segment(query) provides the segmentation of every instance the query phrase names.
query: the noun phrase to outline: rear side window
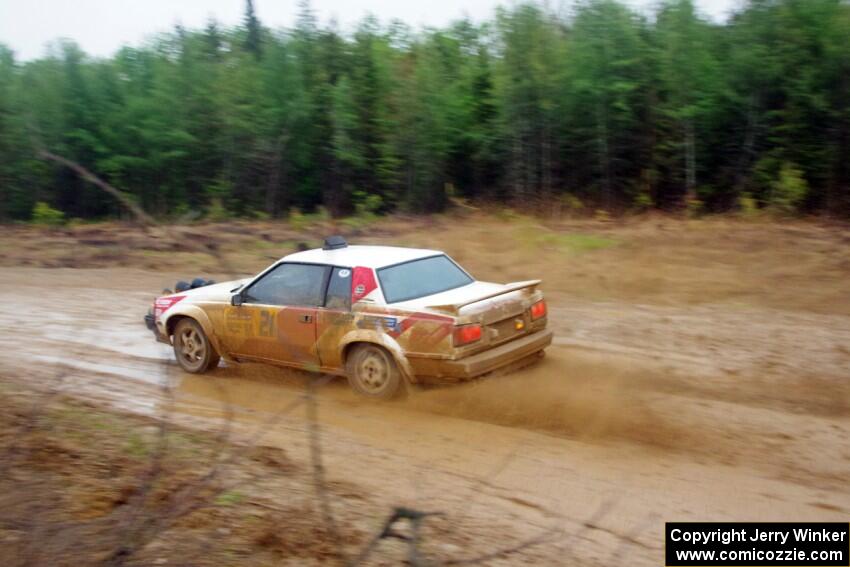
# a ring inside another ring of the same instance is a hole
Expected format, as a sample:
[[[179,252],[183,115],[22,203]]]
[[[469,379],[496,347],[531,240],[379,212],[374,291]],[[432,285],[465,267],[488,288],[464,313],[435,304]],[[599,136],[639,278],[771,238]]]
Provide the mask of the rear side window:
[[[444,254],[416,260],[380,269],[377,272],[387,304],[410,300],[432,295],[473,283],[473,279]]]
[[[352,274],[351,269],[335,267],[332,270],[327,292],[325,307],[329,309],[342,310],[349,310],[351,302],[352,282]]]
[[[328,266],[302,264],[279,264],[245,291],[245,302],[259,304],[289,306],[318,306],[323,304],[323,292]]]

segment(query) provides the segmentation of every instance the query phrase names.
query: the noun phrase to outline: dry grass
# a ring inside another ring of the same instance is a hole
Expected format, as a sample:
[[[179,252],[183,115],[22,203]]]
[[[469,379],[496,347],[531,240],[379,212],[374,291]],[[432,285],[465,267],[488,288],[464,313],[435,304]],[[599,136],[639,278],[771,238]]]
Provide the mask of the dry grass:
[[[3,395],[0,399],[0,456],[10,467],[0,480],[0,565],[79,565],[104,563],[126,536],[119,527],[128,513],[133,513],[134,503],[158,442],[156,421],[112,412],[62,396],[41,405],[40,394],[1,381]],[[232,564],[275,565],[285,558],[319,565],[334,555],[334,542],[322,527],[309,486],[309,471],[291,462],[281,448],[253,446],[213,487],[193,496],[203,504],[168,529],[156,534],[131,560],[130,564],[170,564],[215,565]],[[217,443],[212,434],[176,428],[169,432],[166,461],[142,513],[154,517],[167,515],[175,496],[182,496],[186,487],[196,485],[212,463]],[[353,546],[367,537],[349,517],[342,536]],[[341,501],[349,499],[360,505],[365,497],[342,486],[343,494],[332,495]],[[222,483],[238,487],[218,493],[209,504],[203,501]]]
[[[188,237],[215,244],[243,274],[255,273],[272,261],[295,250],[299,242],[318,247],[324,235],[341,232],[352,242],[427,247],[445,250],[481,279],[501,282],[541,277],[548,293],[571,299],[661,304],[723,303],[729,306],[754,306],[850,315],[850,296],[846,282],[850,279],[850,232],[844,226],[805,221],[777,222],[718,217],[690,221],[665,217],[634,217],[614,221],[541,219],[504,211],[460,213],[428,217],[387,217],[367,227],[352,230],[351,225],[315,218],[290,223],[237,221],[181,227]],[[49,229],[22,226],[6,227],[0,236],[0,266],[97,267],[123,266],[168,271],[181,270],[188,277],[219,272],[215,260],[182,242],[148,238],[141,230],[124,224],[108,223]]]

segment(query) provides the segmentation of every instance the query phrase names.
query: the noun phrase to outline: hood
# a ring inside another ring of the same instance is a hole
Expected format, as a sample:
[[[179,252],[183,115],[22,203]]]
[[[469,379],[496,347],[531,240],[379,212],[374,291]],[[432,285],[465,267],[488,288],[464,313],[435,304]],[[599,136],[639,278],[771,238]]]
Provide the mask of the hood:
[[[176,293],[171,296],[185,296],[187,301],[220,301],[229,303],[234,289],[239,287],[250,281],[251,277],[246,279],[234,280],[188,290]]]

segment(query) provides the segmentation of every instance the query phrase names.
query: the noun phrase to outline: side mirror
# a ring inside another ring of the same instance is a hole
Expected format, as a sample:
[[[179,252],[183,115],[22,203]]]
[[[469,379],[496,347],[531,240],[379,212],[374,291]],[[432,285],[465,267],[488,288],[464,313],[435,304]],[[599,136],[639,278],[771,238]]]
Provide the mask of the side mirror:
[[[231,305],[234,306],[241,306],[243,302],[243,298],[241,293],[237,293],[232,295],[231,300]]]

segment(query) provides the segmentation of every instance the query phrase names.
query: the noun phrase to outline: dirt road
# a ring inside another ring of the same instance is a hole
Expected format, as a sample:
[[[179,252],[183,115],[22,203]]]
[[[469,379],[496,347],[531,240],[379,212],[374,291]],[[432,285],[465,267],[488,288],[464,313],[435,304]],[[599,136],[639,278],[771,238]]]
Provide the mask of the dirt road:
[[[527,559],[609,565],[614,557],[627,557],[637,565],[660,565],[664,520],[847,520],[850,506],[850,316],[707,305],[694,308],[570,301],[554,296],[550,308],[558,339],[542,363],[518,373],[457,387],[418,392],[402,402],[376,405],[353,396],[344,382],[332,383],[321,392],[322,435],[330,480],[352,482],[390,507],[401,504],[442,511],[479,547],[520,540],[554,527],[558,535],[522,555]],[[161,400],[156,385],[165,371],[179,377],[177,420],[199,427],[217,428],[226,406],[233,408],[239,434],[247,435],[303,390],[306,374],[252,365],[219,368],[210,378],[179,374],[167,346],[155,344],[140,320],[154,292],[175,279],[175,275],[128,269],[46,269],[17,267],[0,271],[0,369],[23,380],[46,380],[57,366],[68,369],[65,390],[133,412],[158,413]],[[262,441],[307,459],[301,415],[292,415],[262,433]]]

